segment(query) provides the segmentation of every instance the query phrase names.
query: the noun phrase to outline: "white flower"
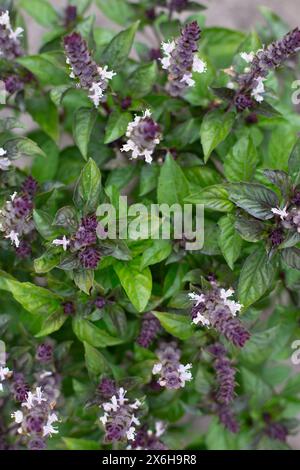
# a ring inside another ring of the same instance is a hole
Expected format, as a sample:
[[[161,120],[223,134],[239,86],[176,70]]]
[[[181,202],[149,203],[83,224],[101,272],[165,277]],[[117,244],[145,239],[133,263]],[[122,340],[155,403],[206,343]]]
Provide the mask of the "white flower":
[[[43,398],[43,393],[41,387],[37,387],[36,389],[35,396],[34,398],[37,403],[40,404],[44,401],[48,401],[47,400],[44,396]]]
[[[66,251],[68,246],[70,242],[64,235],[62,239],[57,239],[53,240],[52,244],[56,246],[62,246],[64,251]]]
[[[25,407],[30,410],[31,409],[33,408],[34,404],[35,395],[30,391],[29,391],[27,395],[25,403],[24,401],[21,406]]]
[[[191,298],[190,299],[196,302],[195,305],[196,306],[197,306],[201,303],[205,301],[205,296],[202,294],[197,294],[194,292],[190,293],[187,295]]]
[[[165,430],[166,430],[166,428],[165,424],[161,421],[157,421],[155,424],[155,433],[157,437],[159,437],[164,434]]]
[[[188,364],[186,365],[180,364],[178,370],[181,382],[182,382],[181,387],[183,387],[185,386],[185,382],[193,380],[192,379],[192,375],[190,371],[191,367],[192,369],[192,364]]]
[[[11,201],[14,201],[15,197],[16,199],[17,193],[18,192],[15,192],[11,195],[10,196]]]
[[[0,25],[2,25],[10,29],[11,25],[10,24],[10,19],[8,10],[7,10],[1,14],[0,17]]]
[[[264,99],[262,95],[265,92],[264,83],[263,83],[265,79],[262,77],[258,77],[256,80],[256,87],[252,90],[251,95],[259,103],[263,101]]]
[[[186,73],[180,81],[186,83],[187,86],[192,87],[195,85],[195,80],[192,79],[192,73]]]
[[[113,71],[107,71],[108,67],[107,65],[102,68],[103,67],[98,67],[98,71],[101,78],[105,80],[110,80],[116,75],[118,75]]]
[[[8,367],[4,367],[0,366],[0,381],[4,381],[11,373],[11,372]]]
[[[104,93],[100,83],[96,82],[94,82],[90,88],[89,91],[90,94],[88,96],[93,102],[96,108],[97,107],[98,107],[100,103]]]
[[[18,27],[15,31],[11,30],[10,33],[9,37],[14,41],[16,42],[19,38],[20,37],[21,37],[24,31],[24,29],[20,27]]]
[[[165,55],[166,56],[161,59],[160,59],[162,66],[163,69],[168,69],[170,66],[171,53],[172,53],[176,46],[175,40],[170,42],[162,42],[161,49],[162,47],[163,52]]]
[[[141,404],[140,400],[136,399],[134,403],[129,405],[131,407],[129,408],[136,409],[140,408],[140,407],[142,403]]]
[[[126,433],[127,439],[130,440],[134,440],[135,438],[135,429],[132,425]]]
[[[199,323],[200,323],[204,326],[207,326],[207,328],[210,324],[210,322],[208,318],[207,318],[199,312],[198,312],[196,317],[194,318],[193,318],[192,322],[197,325]]]
[[[160,373],[162,369],[162,364],[160,363],[158,363],[154,365],[152,371],[153,374],[155,375]]]
[[[104,425],[104,427],[107,422],[108,415],[107,413],[103,413],[105,414],[99,418],[103,425]]]
[[[242,59],[248,63],[251,63],[253,60],[255,55],[254,52],[247,53],[245,52],[241,52],[240,55]]]
[[[278,215],[279,215],[281,220],[283,220],[289,215],[287,211],[287,204],[283,209],[277,208],[272,208],[271,211],[273,214]]]
[[[206,72],[207,70],[207,64],[196,55],[195,55],[193,59],[193,64],[192,68],[193,72],[202,73]]]
[[[226,290],[222,288],[221,290],[220,288],[220,296],[222,300],[225,300],[230,297],[234,294],[234,290],[232,289],[231,288]]]
[[[17,424],[18,424],[22,423],[23,419],[23,415],[22,411],[19,410],[11,414],[11,418],[14,419]]]
[[[0,157],[2,157],[8,153],[6,152],[8,151],[4,150],[4,148],[0,147]]]
[[[0,158],[0,170],[4,171],[8,170],[8,169],[11,165],[11,161],[7,158]]]
[[[220,296],[223,301],[225,306],[227,306],[230,310],[233,316],[236,316],[236,313],[240,311],[243,306],[243,305],[239,303],[229,299],[234,293],[234,290],[232,289],[228,289],[226,290],[222,288],[221,290],[220,288]]]
[[[57,434],[59,431],[51,425],[49,424],[47,424],[43,426],[43,437],[44,437],[49,435],[51,438],[52,434]]]
[[[11,230],[11,232],[7,235],[5,237],[6,239],[10,239],[11,240],[11,244],[16,246],[18,248],[20,244],[19,235],[18,233],[13,230]]]

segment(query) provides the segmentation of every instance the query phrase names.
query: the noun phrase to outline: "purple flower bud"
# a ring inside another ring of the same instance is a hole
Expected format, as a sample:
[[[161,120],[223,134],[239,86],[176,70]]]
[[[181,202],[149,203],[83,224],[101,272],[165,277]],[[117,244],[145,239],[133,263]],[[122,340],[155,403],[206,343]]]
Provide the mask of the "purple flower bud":
[[[190,371],[192,365],[190,364],[184,365],[180,363],[181,352],[177,346],[175,342],[166,343],[162,342],[156,352],[157,355],[160,361],[159,363],[155,364],[152,371],[154,375],[159,375],[158,383],[162,386],[168,389],[176,389],[183,388],[186,382],[192,380],[192,375]]]
[[[190,0],[171,0],[170,5],[170,9],[173,11],[181,12],[187,8],[189,1]]]
[[[31,412],[26,416],[25,422],[25,426],[26,430],[29,434],[38,434],[42,432],[43,430],[43,426],[45,423],[45,418],[43,414],[38,411],[33,410],[29,411]]]
[[[13,94],[23,89],[24,85],[23,81],[22,81],[18,75],[14,74],[13,74],[9,76],[4,80],[5,86],[6,91],[10,94]]]
[[[254,103],[252,98],[242,93],[239,93],[235,98],[235,99],[234,103],[236,107],[238,112],[243,112],[245,109],[252,108]]]
[[[46,448],[46,444],[44,440],[42,438],[38,437],[35,437],[29,441],[28,444],[28,449],[31,450],[43,450]]]
[[[80,262],[84,268],[89,269],[96,269],[101,258],[99,251],[96,247],[87,247],[79,253],[79,258]]]
[[[104,297],[99,296],[95,299],[94,303],[97,309],[101,309],[106,305],[106,301]]]
[[[160,440],[158,435],[150,430],[149,429],[147,425],[145,425],[140,429],[138,430],[136,434],[135,439],[131,444],[131,448],[133,449],[144,450],[168,450],[168,449]]]
[[[211,317],[211,321],[212,325],[218,332],[226,337],[226,339],[236,346],[239,347],[243,347],[245,343],[249,340],[250,336],[249,332],[247,331],[238,318],[232,316],[232,315],[228,307],[218,307],[212,312]]]
[[[132,104],[132,100],[130,96],[126,96],[128,97],[123,98],[121,102],[121,106],[123,110],[124,110],[128,109],[131,105]]]
[[[293,197],[291,202],[297,206],[300,206],[300,191],[296,191]]]
[[[66,301],[62,303],[63,308],[63,312],[67,315],[73,315],[75,313],[76,309],[74,302],[70,301]]]
[[[23,259],[29,257],[31,254],[31,248],[30,244],[26,241],[25,240],[21,240],[19,246],[20,247],[15,247],[15,251],[18,258]]]
[[[24,218],[28,216],[31,212],[33,208],[33,204],[31,200],[28,195],[24,194],[22,196],[18,196],[14,198],[12,204],[14,211],[15,216],[19,218]]]
[[[64,15],[64,23],[67,28],[71,26],[77,19],[77,7],[73,5],[69,5],[65,8]]]
[[[266,423],[265,434],[272,439],[274,439],[282,442],[286,442],[289,433],[287,428],[284,424],[277,422],[272,422],[270,418],[265,418]]]
[[[12,393],[14,397],[15,400],[20,403],[25,401],[27,397],[29,389],[29,385],[25,383],[25,380],[23,374],[18,373],[14,373],[13,378],[12,389]]]
[[[23,192],[24,193],[28,195],[32,198],[34,197],[38,189],[38,184],[36,180],[31,176],[28,176],[23,183],[21,187],[21,188]]]
[[[51,361],[53,358],[53,348],[51,344],[49,343],[42,343],[37,347],[36,354],[36,358],[39,362],[43,363],[47,363]]]
[[[141,329],[139,335],[137,339],[137,343],[141,346],[145,348],[148,348],[155,339],[157,335],[160,330],[160,323],[158,319],[150,312],[148,312],[143,316]]]
[[[116,383],[112,379],[106,378],[104,376],[100,382],[97,389],[98,393],[101,395],[101,398],[108,400],[114,395],[117,393],[117,388]]]
[[[22,55],[23,51],[20,42],[18,38],[19,34],[21,34],[21,30],[19,31],[13,31],[10,22],[8,11],[4,12],[0,12],[1,21],[0,28],[0,48],[2,57],[8,60],[13,60]]]
[[[224,405],[218,407],[217,413],[220,421],[226,429],[233,433],[238,433],[239,431],[239,425],[232,411],[228,406]]]
[[[66,54],[72,68],[73,73],[80,80],[80,85],[84,88],[90,88],[95,81],[98,75],[98,68],[96,62],[92,58],[88,50],[87,44],[86,42],[79,33],[74,32],[64,38],[64,45]]]
[[[215,343],[215,344],[209,347],[209,351],[215,358],[213,366],[216,372],[216,378],[218,385],[218,389],[216,394],[216,398],[219,403],[227,405],[234,399],[235,378],[236,370],[232,366],[230,360],[226,356],[226,350],[223,345],[219,343]]]
[[[149,58],[151,61],[158,60],[162,57],[161,50],[159,49],[151,48],[149,51]]]
[[[269,238],[270,241],[273,246],[277,246],[281,244],[284,240],[284,234],[282,229],[280,228],[276,228],[270,233]]]
[[[156,13],[155,8],[150,8],[145,11],[146,18],[150,21],[154,21],[156,18]]]

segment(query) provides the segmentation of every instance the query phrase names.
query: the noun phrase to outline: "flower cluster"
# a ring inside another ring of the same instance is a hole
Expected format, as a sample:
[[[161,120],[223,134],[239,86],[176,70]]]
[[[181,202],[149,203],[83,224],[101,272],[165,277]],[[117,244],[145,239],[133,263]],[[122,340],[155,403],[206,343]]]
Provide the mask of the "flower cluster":
[[[148,348],[155,339],[157,335],[160,330],[160,323],[158,319],[150,312],[147,312],[143,317],[142,321],[142,325],[137,339],[137,343],[141,346],[145,348]]]
[[[130,444],[129,448],[137,450],[167,450],[166,445],[159,438],[164,434],[165,430],[164,424],[160,421],[155,423],[155,429],[154,433],[151,429],[149,429],[147,425],[143,425],[137,432],[134,441]]]
[[[126,136],[128,139],[126,144],[121,149],[121,151],[131,152],[131,158],[136,159],[139,157],[143,157],[147,163],[151,163],[153,158],[152,157],[155,148],[160,142],[161,138],[160,127],[151,117],[151,113],[149,109],[147,109],[142,116],[135,116],[134,121],[130,122],[127,127]]]
[[[105,402],[100,405],[104,412],[100,419],[105,429],[105,442],[131,441],[135,439],[136,431],[136,426],[140,425],[140,421],[135,415],[136,410],[140,409],[141,403],[138,399],[131,403],[125,396],[127,392],[121,387],[117,391],[111,398],[110,401]]]
[[[226,429],[232,433],[236,433],[235,434],[239,432],[239,424],[237,421],[231,408],[226,405],[217,405],[216,411],[219,419],[220,421]]]
[[[227,405],[234,399],[235,378],[236,370],[232,366],[231,362],[226,355],[226,350],[221,343],[216,343],[209,347],[209,352],[213,355],[214,359],[213,367],[214,367],[216,374],[216,378],[218,385],[218,389],[216,393],[216,398],[219,403]]]
[[[158,385],[159,385],[168,389],[177,389],[185,387],[185,383],[192,380],[192,375],[190,369],[192,368],[192,364],[184,365],[180,363],[181,352],[176,343],[174,342],[170,342],[168,343],[162,342],[156,352],[160,362],[155,364],[152,371],[154,375],[159,375]]]
[[[65,53],[67,58],[66,61],[71,70],[70,77],[74,79],[78,79],[78,83],[81,88],[88,90],[90,98],[97,108],[101,102],[105,101],[105,96],[104,94],[108,86],[108,81],[112,79],[115,74],[113,71],[109,71],[107,66],[102,67],[98,66],[92,58],[87,46],[86,42],[79,33],[74,32],[64,38],[64,43]]]
[[[52,344],[45,342],[43,343],[42,343],[37,347],[36,354],[36,359],[41,363],[47,363],[53,360],[53,348]]]
[[[19,38],[23,34],[23,30],[20,26],[14,30],[11,25],[9,13],[8,10],[4,12],[0,13],[0,57],[9,60],[13,60],[18,57],[22,55],[23,53]]]
[[[29,176],[22,185],[20,194],[15,192],[10,196],[10,200],[6,201],[4,208],[0,212],[0,231],[4,232],[4,238],[10,239],[12,245],[16,246],[16,253],[21,257],[27,256],[30,252],[30,248],[25,240],[21,241],[21,237],[28,235],[34,230],[34,225],[32,220],[33,198],[37,189],[37,183]]]
[[[243,111],[244,109],[253,107],[255,101],[260,103],[264,100],[263,95],[265,91],[264,82],[270,71],[280,66],[283,62],[300,49],[300,30],[296,27],[294,30],[289,32],[280,40],[271,43],[268,47],[258,50],[256,54],[252,53],[249,54],[241,53],[242,58],[249,64],[249,69],[246,69],[246,73],[242,74],[237,77],[239,88],[235,96],[235,104],[238,111]]]
[[[282,442],[286,442],[287,437],[289,433],[288,428],[283,424],[279,422],[273,421],[268,413],[265,413],[263,417],[266,424],[264,431],[266,435],[272,439],[274,439]]]
[[[64,251],[70,248],[71,252],[76,254],[81,265],[82,266],[87,269],[96,269],[101,257],[100,252],[96,245],[97,241],[96,229],[97,229],[98,224],[95,214],[82,218],[81,223],[73,237],[69,240],[64,236],[60,239],[56,239],[52,241],[53,245],[58,246],[62,246]]]
[[[250,337],[249,333],[235,315],[241,310],[242,305],[230,299],[230,298],[234,293],[233,289],[226,290],[222,288],[219,288],[215,281],[211,281],[211,288],[204,292],[198,293],[189,293],[189,297],[194,303],[191,312],[192,321],[196,325],[200,323],[205,326],[214,328],[221,334],[225,336],[228,341],[232,342],[235,346],[242,347]]]
[[[164,56],[161,60],[163,69],[165,69],[169,71],[167,89],[171,96],[181,96],[186,88],[196,85],[192,77],[192,72],[202,73],[206,71],[206,64],[197,56],[198,48],[197,43],[200,37],[201,31],[196,21],[188,24],[182,29],[180,37],[176,40],[162,44],[162,48]]]
[[[64,24],[66,28],[69,28],[70,27],[76,22],[78,14],[77,11],[77,7],[74,5],[68,5],[64,10]]]
[[[58,432],[57,428],[52,425],[58,421],[58,418],[56,414],[53,410],[55,406],[43,392],[41,387],[36,387],[35,392],[28,391],[26,399],[21,404],[21,409],[14,412],[11,415],[14,420],[19,426],[18,433],[27,437],[28,439],[28,448],[31,450],[37,450],[44,449],[46,446],[45,439],[53,434],[57,434]]]

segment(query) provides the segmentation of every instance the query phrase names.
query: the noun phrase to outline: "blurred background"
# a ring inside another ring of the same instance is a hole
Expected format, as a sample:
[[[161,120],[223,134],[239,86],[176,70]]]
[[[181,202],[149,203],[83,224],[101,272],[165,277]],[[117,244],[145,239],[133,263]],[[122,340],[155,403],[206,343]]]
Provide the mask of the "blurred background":
[[[201,0],[198,2],[208,7],[204,13],[207,19],[206,22],[208,26],[220,26],[245,30],[249,30],[258,23],[262,23],[262,18],[259,11],[259,6],[264,6],[270,8],[276,13],[288,24],[292,27],[299,26],[300,20],[300,4],[299,0]],[[45,30],[35,23],[30,17],[25,15],[28,22],[28,27],[29,41],[31,52],[36,52],[40,43],[40,38]],[[115,28],[116,26],[104,17],[98,8],[94,6],[89,10],[96,15],[96,20],[98,25]],[[67,0],[50,0],[51,4],[61,10],[68,4]]]

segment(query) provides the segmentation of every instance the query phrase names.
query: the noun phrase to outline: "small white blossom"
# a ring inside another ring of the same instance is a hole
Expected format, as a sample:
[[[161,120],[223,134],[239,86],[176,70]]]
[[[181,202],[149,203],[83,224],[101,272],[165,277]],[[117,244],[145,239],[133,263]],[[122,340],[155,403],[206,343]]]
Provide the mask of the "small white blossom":
[[[44,437],[49,435],[51,438],[52,434],[56,434],[59,432],[56,428],[52,426],[53,423],[58,421],[57,415],[55,413],[51,413],[48,417],[47,424],[43,426],[43,435]]]
[[[20,244],[19,235],[18,233],[13,230],[11,230],[11,232],[7,235],[5,237],[6,239],[10,239],[11,240],[11,244],[16,246],[18,248]]]
[[[4,381],[7,377],[11,375],[12,372],[10,371],[8,367],[4,367],[0,366],[0,381]]]
[[[17,424],[18,424],[22,423],[24,415],[23,415],[22,411],[18,410],[19,411],[16,411],[11,414],[11,418],[14,419]]]
[[[70,242],[64,235],[62,239],[57,239],[53,240],[52,244],[56,246],[62,246],[64,251],[66,251],[68,246]]]
[[[210,326],[210,322],[209,319],[199,312],[198,312],[196,317],[194,318],[193,318],[192,322],[197,325],[199,323],[200,323],[204,326]]]
[[[103,68],[99,66],[98,69],[99,74],[102,79],[105,80],[111,80],[114,76],[118,75],[113,71],[107,71],[108,67],[107,65],[103,67]]]
[[[281,220],[283,220],[289,215],[287,211],[287,207],[286,205],[283,209],[277,208],[272,208],[271,211],[273,214],[278,215],[279,215]]]
[[[170,66],[171,53],[172,53],[176,46],[175,40],[170,42],[162,42],[162,45],[161,45],[163,52],[165,56],[161,59],[160,60],[162,64],[162,68],[164,69],[168,69]]]
[[[232,289],[228,289],[226,290],[222,288],[221,290],[220,288],[220,296],[224,303],[230,310],[233,316],[236,316],[236,313],[240,311],[243,306],[243,305],[239,303],[229,299],[234,293],[234,290]]]
[[[195,85],[195,80],[192,79],[192,73],[188,73],[184,74],[184,75],[180,81],[186,84],[187,86],[192,87]]]
[[[192,364],[185,364],[187,365],[180,364],[178,369],[180,377],[181,383],[182,381],[181,387],[184,387],[186,382],[192,380],[192,374],[190,371],[191,367],[192,369]]]
[[[98,107],[104,94],[101,85],[101,83],[95,82],[94,82],[90,88],[88,97],[92,100],[96,108],[97,107]]]
[[[0,170],[5,171],[9,170],[8,169],[11,165],[11,161],[7,158],[0,158]]]
[[[20,27],[17,27],[15,31],[11,30],[10,33],[9,37],[15,41],[15,42],[23,35],[24,29]]]
[[[135,429],[134,427],[130,427],[128,431],[126,433],[127,439],[130,440],[134,440],[135,438]]]
[[[153,374],[156,375],[160,373],[162,369],[162,364],[160,363],[158,363],[154,365],[152,371]]]
[[[166,428],[165,424],[161,421],[157,421],[155,424],[155,434],[158,438],[159,437],[165,433],[166,429]]]
[[[207,70],[207,66],[206,62],[202,60],[196,55],[195,55],[193,59],[193,64],[192,68],[193,72],[201,73],[205,73]]]
[[[8,151],[4,150],[4,148],[0,147],[0,157],[2,157],[8,153],[6,152]]]
[[[43,398],[43,393],[41,387],[36,387],[35,397],[34,398],[37,403],[40,404],[44,401],[45,403],[47,400],[44,396]]]
[[[35,395],[30,391],[29,391],[26,398],[26,401],[22,403],[21,407],[25,407],[29,410],[33,408],[35,399]]]
[[[255,56],[254,52],[247,53],[245,52],[241,52],[240,55],[243,60],[248,63],[251,63],[253,60]]]
[[[7,27],[9,30],[11,27],[10,22],[9,11],[7,10],[1,14],[0,17],[0,25]]]
[[[264,83],[263,83],[265,79],[262,77],[258,77],[256,80],[256,87],[252,90],[251,95],[256,101],[260,103],[264,100],[263,95],[264,91],[265,93]]]
[[[188,294],[188,295],[190,299],[196,302],[195,305],[196,306],[197,306],[201,303],[205,301],[205,296],[202,294],[197,294],[193,292],[191,293]]]

